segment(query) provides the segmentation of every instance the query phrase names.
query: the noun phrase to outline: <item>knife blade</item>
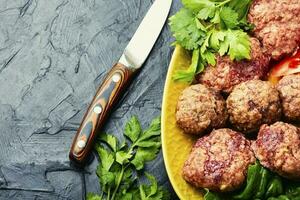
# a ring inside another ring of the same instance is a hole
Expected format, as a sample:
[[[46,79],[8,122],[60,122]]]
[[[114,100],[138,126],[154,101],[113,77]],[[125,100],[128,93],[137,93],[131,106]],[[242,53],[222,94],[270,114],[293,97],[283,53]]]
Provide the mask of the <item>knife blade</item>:
[[[111,69],[106,76],[103,82],[98,89],[89,107],[73,140],[69,156],[70,160],[81,166],[85,164],[91,151],[98,132],[102,127],[109,113],[136,73],[141,67],[148,56],[158,37],[165,23],[173,0],[156,0],[150,8],[132,38],[128,44],[119,60]]]

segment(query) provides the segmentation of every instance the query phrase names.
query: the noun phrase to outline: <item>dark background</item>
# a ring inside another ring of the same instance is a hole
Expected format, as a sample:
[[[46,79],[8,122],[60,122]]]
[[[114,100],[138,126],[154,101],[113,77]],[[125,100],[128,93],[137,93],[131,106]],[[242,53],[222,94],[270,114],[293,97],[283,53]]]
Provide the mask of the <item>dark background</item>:
[[[99,192],[99,184],[95,172],[97,164],[96,158],[85,170],[79,170],[69,165],[68,155],[69,147],[88,105],[105,74],[118,59],[152,2],[148,0],[0,0],[0,176],[0,200],[20,200],[43,199],[79,200],[83,199],[87,191]],[[121,135],[125,122],[133,115],[137,115],[145,127],[153,117],[160,115],[163,89],[168,65],[173,49],[170,45],[172,40],[169,29],[166,25],[147,61],[124,97],[115,108],[103,131]],[[161,152],[157,159],[147,165],[146,170],[158,177],[159,183],[169,189],[172,194],[172,199],[177,199],[171,188],[164,166]],[[179,7],[179,0],[173,0],[172,13]]]

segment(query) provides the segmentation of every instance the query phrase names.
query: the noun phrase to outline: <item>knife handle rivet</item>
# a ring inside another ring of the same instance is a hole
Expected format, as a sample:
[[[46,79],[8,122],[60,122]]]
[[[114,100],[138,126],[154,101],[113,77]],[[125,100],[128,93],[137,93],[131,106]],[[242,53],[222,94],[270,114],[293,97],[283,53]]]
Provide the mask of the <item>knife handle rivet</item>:
[[[118,73],[115,73],[112,77],[113,82],[115,82],[115,83],[120,81],[121,77],[120,73],[116,72]]]
[[[84,148],[86,146],[86,142],[84,140],[80,140],[77,142],[77,146],[80,148]]]
[[[95,106],[97,107],[94,107],[93,111],[97,114],[100,114],[102,112],[102,108],[99,106]]]

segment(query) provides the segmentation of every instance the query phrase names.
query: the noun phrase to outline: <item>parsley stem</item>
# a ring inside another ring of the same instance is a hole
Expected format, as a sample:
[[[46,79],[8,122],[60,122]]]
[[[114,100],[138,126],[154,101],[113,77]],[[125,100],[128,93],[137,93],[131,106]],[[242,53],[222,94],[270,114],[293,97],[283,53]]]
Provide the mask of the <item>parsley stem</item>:
[[[115,199],[115,195],[116,195],[119,188],[121,182],[123,178],[125,167],[124,169],[124,165],[122,165],[121,173],[120,174],[118,178],[117,184],[114,190],[112,195],[111,200],[114,200]]]
[[[110,198],[110,192],[111,188],[109,187],[108,189],[107,200],[111,199]]]
[[[207,26],[206,27],[207,30],[216,25],[212,24],[211,24]]]
[[[216,7],[220,7],[226,4],[232,0],[227,0],[217,5]]]
[[[145,200],[145,194],[143,190],[143,185],[140,185],[139,188],[140,196],[141,200]]]

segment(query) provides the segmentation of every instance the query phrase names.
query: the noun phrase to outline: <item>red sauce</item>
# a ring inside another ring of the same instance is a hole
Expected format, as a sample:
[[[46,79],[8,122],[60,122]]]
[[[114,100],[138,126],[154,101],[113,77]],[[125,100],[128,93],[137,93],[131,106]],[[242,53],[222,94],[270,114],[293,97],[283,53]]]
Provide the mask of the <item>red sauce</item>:
[[[268,80],[274,84],[275,86],[282,76],[284,76],[292,74],[296,74],[300,73],[300,49],[298,49],[298,50],[293,56],[289,57],[288,57],[277,63],[271,63],[271,70],[269,74]]]
[[[272,66],[271,76],[272,74],[277,77],[279,76],[282,76],[294,73],[299,73],[300,67],[300,48],[293,56],[289,57],[286,58],[282,60],[278,63],[274,63],[273,68]]]
[[[300,50],[298,50],[296,54],[290,57],[283,60],[283,62],[287,62],[289,63],[288,67],[293,69],[296,68],[300,67]]]
[[[289,68],[293,68],[292,69],[300,67],[300,55],[299,53],[299,57],[297,57],[291,60],[289,64]]]

